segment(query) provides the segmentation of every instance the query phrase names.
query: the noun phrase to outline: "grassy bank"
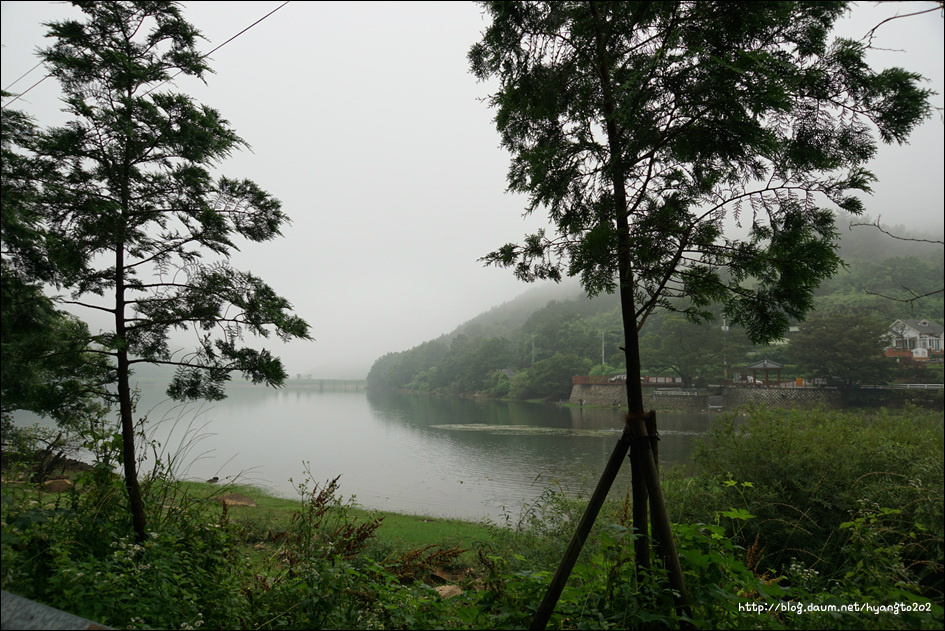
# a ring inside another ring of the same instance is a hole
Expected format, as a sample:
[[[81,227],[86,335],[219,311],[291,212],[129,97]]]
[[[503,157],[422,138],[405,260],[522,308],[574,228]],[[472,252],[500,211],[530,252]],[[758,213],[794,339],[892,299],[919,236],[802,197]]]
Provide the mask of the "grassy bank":
[[[382,526],[376,531],[372,545],[394,551],[405,552],[435,543],[443,547],[468,550],[460,557],[459,562],[472,562],[472,550],[488,544],[491,539],[494,528],[482,523],[446,518],[368,510],[356,505],[347,505],[344,510],[351,519],[361,524],[380,519]],[[191,482],[181,483],[181,490],[189,495],[208,500],[219,516],[223,514],[223,499],[236,495],[251,500],[254,505],[248,507],[238,500],[227,502],[226,512],[229,523],[240,532],[245,543],[254,544],[269,542],[290,531],[295,517],[304,507],[304,500],[277,497],[258,487],[239,485],[225,485]]]

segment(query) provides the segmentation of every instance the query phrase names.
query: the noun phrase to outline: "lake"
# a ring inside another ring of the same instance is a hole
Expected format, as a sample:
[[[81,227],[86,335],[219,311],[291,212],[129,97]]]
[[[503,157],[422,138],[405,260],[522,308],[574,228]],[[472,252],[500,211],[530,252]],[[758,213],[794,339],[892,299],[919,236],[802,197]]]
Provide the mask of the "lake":
[[[309,479],[320,484],[340,474],[340,494],[370,509],[476,520],[486,518],[501,520],[506,512],[514,516],[551,486],[585,498],[592,491],[623,429],[621,415],[617,410],[561,407],[557,405],[358,391],[320,391],[316,388],[290,387],[278,390],[245,386],[229,387],[226,401],[184,406],[161,400],[162,387],[143,386],[137,417],[146,416],[149,436],[161,444],[159,453],[176,456],[176,475],[189,479],[219,478],[264,487],[281,496],[297,498],[297,485]],[[659,413],[661,465],[688,463],[694,438],[705,432],[715,418],[708,413]],[[625,463],[610,493],[622,499],[630,479],[629,463]]]

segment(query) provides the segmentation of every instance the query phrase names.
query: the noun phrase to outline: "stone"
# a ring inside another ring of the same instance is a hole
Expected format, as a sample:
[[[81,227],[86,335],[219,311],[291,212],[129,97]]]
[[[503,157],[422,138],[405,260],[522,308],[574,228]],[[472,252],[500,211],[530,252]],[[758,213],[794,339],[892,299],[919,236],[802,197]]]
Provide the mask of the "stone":
[[[256,507],[257,503],[253,499],[238,493],[232,493],[221,497],[220,497],[218,501],[228,507],[231,506],[241,506]]]
[[[43,485],[43,491],[50,493],[61,493],[70,489],[73,487],[73,483],[67,479],[55,479],[46,481]]]
[[[459,586],[455,585],[443,585],[435,587],[435,590],[439,595],[442,598],[446,599],[461,595],[463,594],[463,590]]]

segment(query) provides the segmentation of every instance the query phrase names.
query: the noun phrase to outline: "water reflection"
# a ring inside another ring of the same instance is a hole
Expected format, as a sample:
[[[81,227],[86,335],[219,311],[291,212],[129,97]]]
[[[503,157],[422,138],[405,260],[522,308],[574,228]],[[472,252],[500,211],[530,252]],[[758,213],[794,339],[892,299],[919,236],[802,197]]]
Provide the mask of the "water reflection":
[[[559,487],[575,495],[590,494],[624,426],[619,411],[608,409],[570,408],[548,405],[415,395],[323,391],[301,388],[272,389],[234,386],[225,401],[182,408],[161,399],[162,386],[144,386],[137,416],[147,416],[150,434],[168,455],[177,454],[181,474],[194,479],[238,476],[286,496],[294,496],[296,485],[308,473],[319,484],[340,474],[341,492],[369,508],[474,519],[499,518],[507,511],[517,516],[523,504],[533,501],[548,487]],[[693,438],[706,430],[712,419],[708,414],[659,414],[661,464],[684,464],[689,460]],[[629,466],[623,467],[611,493],[622,498],[629,481]]]
[[[460,454],[451,460],[452,471],[464,478],[464,482],[484,486],[485,504],[495,510],[496,502],[489,493],[511,499],[514,492],[519,494],[511,504],[517,508],[523,500],[534,500],[547,486],[559,486],[576,495],[590,494],[624,426],[620,411],[610,409],[572,408],[516,402],[502,402],[416,395],[368,393],[368,399],[373,413],[381,422],[408,426],[428,437],[431,444],[448,444]],[[705,431],[712,417],[704,414],[666,414],[658,416],[661,429],[660,457],[663,464],[686,464],[691,453],[693,437]],[[629,468],[624,466],[611,492],[622,496],[629,481]]]

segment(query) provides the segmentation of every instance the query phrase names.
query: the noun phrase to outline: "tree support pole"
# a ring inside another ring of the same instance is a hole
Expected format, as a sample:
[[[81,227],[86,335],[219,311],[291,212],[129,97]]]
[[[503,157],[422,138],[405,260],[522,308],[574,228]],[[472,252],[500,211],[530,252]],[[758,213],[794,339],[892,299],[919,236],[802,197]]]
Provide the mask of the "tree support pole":
[[[650,569],[650,540],[658,531],[656,524],[656,507],[649,511],[649,518],[647,510],[650,499],[647,489],[646,475],[644,473],[643,461],[645,456],[641,453],[634,462],[634,450],[631,446],[631,460],[634,467],[634,480],[640,488],[639,494],[641,507],[637,509],[637,497],[634,497],[634,511],[640,510],[639,522],[635,513],[633,522],[636,530],[644,534],[637,542],[637,549],[636,568]],[[644,443],[637,451],[641,452],[648,447],[651,452],[658,472],[659,468],[658,443],[659,438],[656,423],[656,410],[649,410],[643,418],[647,436],[639,438],[634,444]],[[647,530],[648,519],[652,519],[651,527]],[[646,548],[641,551],[640,539]],[[659,541],[657,537],[656,542],[660,552]],[[627,422],[629,427],[630,421],[628,417]]]
[[[653,437],[647,431],[647,426],[655,427],[655,411],[641,415],[627,414],[626,427],[613,452],[544,597],[529,628],[533,631],[541,631],[545,629],[579,555],[622,464],[632,444],[635,450],[634,472],[639,471],[645,483],[643,515],[647,515],[645,497],[649,496],[653,531],[664,566],[668,572],[677,612],[691,618],[688,595],[660,485],[658,471],[651,441]],[[635,497],[634,513],[635,519],[638,510]],[[641,529],[646,530],[645,518]],[[640,529],[635,522],[634,529]]]
[[[594,492],[571,540],[563,558],[533,619],[530,629],[534,631],[540,631],[545,629],[560,596],[599,512],[618,473],[623,460],[630,448],[631,436],[626,428],[617,443]]]

